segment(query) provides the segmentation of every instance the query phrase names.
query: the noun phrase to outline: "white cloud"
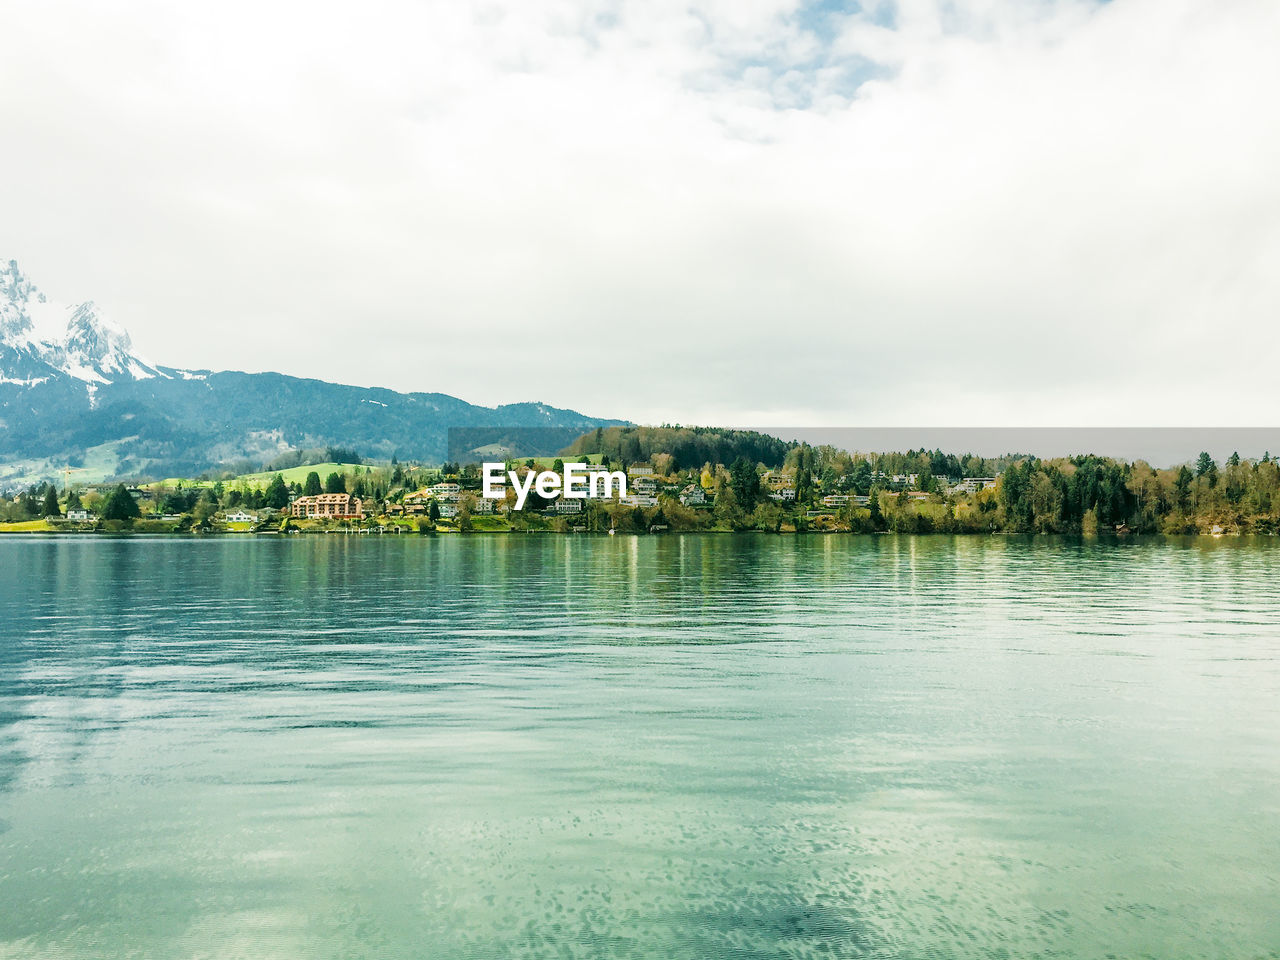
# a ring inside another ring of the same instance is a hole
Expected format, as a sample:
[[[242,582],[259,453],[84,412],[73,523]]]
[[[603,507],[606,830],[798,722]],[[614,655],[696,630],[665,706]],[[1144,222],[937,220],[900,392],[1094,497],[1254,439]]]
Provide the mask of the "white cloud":
[[[177,365],[264,369],[409,390],[442,390],[479,403],[534,399],[632,419],[770,423],[1268,423],[1280,301],[1280,127],[1271,116],[1280,91],[1280,8],[1268,1],[1115,0],[1111,3],[905,0],[843,15],[771,0],[641,4],[525,1],[487,4],[4,4],[0,62],[0,255],[15,257],[57,299],[96,298],[152,357]]]

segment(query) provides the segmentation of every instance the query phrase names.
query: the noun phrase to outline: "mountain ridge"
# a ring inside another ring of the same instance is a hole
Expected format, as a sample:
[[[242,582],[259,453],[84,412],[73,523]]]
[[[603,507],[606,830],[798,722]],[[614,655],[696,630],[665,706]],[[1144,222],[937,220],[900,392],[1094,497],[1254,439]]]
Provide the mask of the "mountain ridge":
[[[549,440],[564,434],[564,446],[578,433],[626,421],[594,417],[534,401],[486,407],[435,391],[404,393],[380,387],[361,387],[271,372],[257,373],[176,368],[152,363],[137,352],[127,331],[109,319],[91,300],[68,306],[51,302],[11,260],[0,266],[0,487],[80,474],[83,480],[198,473],[235,462],[270,459],[289,450],[333,446],[359,449],[365,456],[439,462],[449,456],[449,428],[460,427],[505,430],[528,441],[530,428],[550,428]]]

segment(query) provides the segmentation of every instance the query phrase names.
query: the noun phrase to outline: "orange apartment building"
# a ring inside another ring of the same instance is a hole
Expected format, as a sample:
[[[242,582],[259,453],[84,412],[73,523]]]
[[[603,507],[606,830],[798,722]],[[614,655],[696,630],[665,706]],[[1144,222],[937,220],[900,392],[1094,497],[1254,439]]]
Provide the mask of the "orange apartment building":
[[[364,516],[361,500],[346,493],[335,493],[297,497],[290,506],[290,514],[295,517],[316,518],[341,518],[358,519]]]

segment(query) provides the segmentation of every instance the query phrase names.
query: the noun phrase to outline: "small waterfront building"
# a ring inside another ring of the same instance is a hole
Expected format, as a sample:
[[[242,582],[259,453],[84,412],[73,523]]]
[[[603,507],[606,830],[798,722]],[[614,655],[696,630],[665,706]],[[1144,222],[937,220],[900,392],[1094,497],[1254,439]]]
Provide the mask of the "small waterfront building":
[[[226,521],[230,523],[251,523],[257,521],[257,516],[244,510],[238,510],[226,514]]]
[[[77,509],[68,510],[66,514],[66,519],[78,522],[88,522],[97,520],[96,516],[86,509],[81,508]]]

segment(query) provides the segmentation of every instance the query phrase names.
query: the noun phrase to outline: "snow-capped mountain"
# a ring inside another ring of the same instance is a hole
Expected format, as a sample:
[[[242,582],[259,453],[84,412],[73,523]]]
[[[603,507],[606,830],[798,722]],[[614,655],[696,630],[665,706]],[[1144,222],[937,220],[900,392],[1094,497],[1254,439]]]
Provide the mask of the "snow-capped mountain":
[[[10,260],[0,271],[0,382],[31,384],[50,377],[64,376],[92,385],[111,383],[121,379],[138,380],[168,375],[147,362],[134,351],[128,333],[103,315],[92,301],[69,306],[52,302],[21,272],[16,261]]]
[[[53,303],[10,261],[0,267],[0,490],[44,479],[92,481],[110,477],[177,476],[271,460],[285,451],[337,446],[375,457],[441,461],[449,455],[449,428],[464,427],[486,432],[488,443],[516,437],[527,446],[531,428],[539,428],[549,449],[527,451],[529,455],[554,452],[582,432],[625,422],[599,419],[533,402],[487,408],[439,393],[399,393],[268,373],[191,371],[151,364],[134,351],[128,332],[108,320],[90,300],[70,307]]]

